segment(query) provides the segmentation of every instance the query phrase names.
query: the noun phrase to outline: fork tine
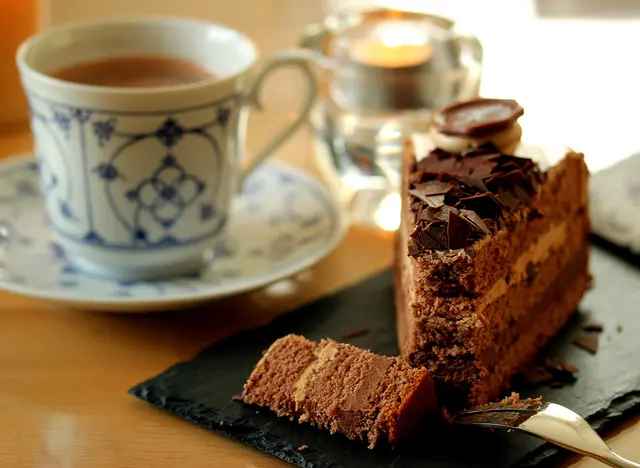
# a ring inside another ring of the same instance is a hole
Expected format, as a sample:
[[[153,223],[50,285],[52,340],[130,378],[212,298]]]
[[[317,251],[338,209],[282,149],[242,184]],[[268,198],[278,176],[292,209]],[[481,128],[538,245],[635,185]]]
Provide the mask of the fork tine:
[[[536,436],[560,446],[594,458],[611,466],[625,468],[640,468],[640,465],[625,459],[614,453],[608,446],[583,418],[569,409],[553,403],[543,403],[531,408],[512,408],[502,407],[473,410],[461,413],[454,417],[454,423],[459,424],[508,429],[516,429]]]
[[[461,413],[455,416],[453,422],[457,424],[468,425],[481,425],[486,427],[513,428],[517,429],[519,425],[537,413],[535,410],[520,408],[496,408],[488,410],[474,410]]]
[[[453,417],[455,419],[459,417],[464,417],[470,415],[482,414],[499,412],[520,413],[536,414],[540,411],[538,409],[522,408],[517,408],[501,407],[499,408],[482,409],[474,410],[470,410],[459,413]]]

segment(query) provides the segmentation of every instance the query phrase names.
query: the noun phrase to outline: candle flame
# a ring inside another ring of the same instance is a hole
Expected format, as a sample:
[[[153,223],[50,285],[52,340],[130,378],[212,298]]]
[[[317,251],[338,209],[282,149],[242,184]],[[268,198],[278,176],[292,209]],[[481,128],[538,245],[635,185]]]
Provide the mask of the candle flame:
[[[381,33],[380,40],[385,46],[393,48],[410,45],[411,46],[417,46],[426,45],[426,42],[424,33],[413,28],[409,28],[403,25],[392,25],[384,28]]]
[[[388,193],[381,201],[374,214],[375,224],[380,228],[386,231],[394,231],[398,229],[400,225],[401,207],[401,199],[399,193]]]
[[[384,23],[376,27],[373,34],[355,40],[351,47],[350,53],[351,57],[360,62],[379,67],[407,67],[420,65],[430,59],[432,52],[429,42],[428,35],[424,29],[405,22]]]

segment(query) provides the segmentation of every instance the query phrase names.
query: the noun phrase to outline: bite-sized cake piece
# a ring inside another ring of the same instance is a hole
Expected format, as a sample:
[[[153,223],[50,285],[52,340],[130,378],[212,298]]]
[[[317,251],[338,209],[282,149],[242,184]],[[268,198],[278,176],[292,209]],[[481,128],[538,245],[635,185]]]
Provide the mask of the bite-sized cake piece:
[[[473,408],[473,410],[478,411],[511,408],[525,410],[539,410],[543,404],[542,397],[532,398],[528,398],[522,399],[518,393],[512,392],[509,396],[497,402],[481,405]]]
[[[542,401],[541,397],[535,398],[521,399],[518,393],[512,393],[511,395],[498,402],[481,405],[473,408],[467,413],[461,413],[454,418],[454,421],[465,424],[474,423],[494,424],[504,426],[519,427],[531,417],[546,407],[546,404]],[[506,411],[511,408],[515,411]]]
[[[412,367],[398,358],[376,355],[368,351],[327,339],[317,343],[295,335],[288,335],[274,342],[255,367],[244,388],[242,402],[268,407],[278,415],[309,423],[333,433],[341,433],[350,438],[366,441],[371,449],[381,440],[387,440],[392,447],[406,438],[427,413],[437,411],[437,405],[432,381],[425,369]]]
[[[439,402],[451,410],[471,407],[494,400],[512,377],[570,318],[591,282],[588,266],[589,248],[589,225],[587,195],[588,172],[582,154],[569,151],[558,163],[543,171],[531,158],[511,156],[472,132],[462,153],[456,153],[432,147],[424,153],[416,154],[414,144],[408,141],[404,162],[402,195],[403,201],[401,228],[398,235],[396,273],[397,325],[401,355],[413,365],[426,367],[435,382]],[[464,125],[500,133],[515,123],[504,116],[521,114],[514,101],[504,101],[504,109],[500,113],[495,100],[474,100],[472,105],[452,107],[456,114],[439,118],[446,122],[455,121],[456,132],[464,134]],[[491,121],[497,115],[498,123]]]

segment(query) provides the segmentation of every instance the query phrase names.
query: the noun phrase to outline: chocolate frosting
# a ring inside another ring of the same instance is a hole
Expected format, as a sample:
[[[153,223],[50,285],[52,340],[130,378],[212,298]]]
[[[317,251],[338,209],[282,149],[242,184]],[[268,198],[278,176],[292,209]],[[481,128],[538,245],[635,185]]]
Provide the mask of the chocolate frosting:
[[[530,206],[539,186],[544,180],[545,176],[533,160],[500,153],[494,145],[488,143],[470,150],[464,154],[456,154],[436,149],[415,165],[409,179],[409,192],[415,227],[410,236],[408,251],[409,256],[416,256],[431,250],[459,249],[468,247],[481,238],[504,227],[520,206]]]
[[[466,101],[449,105],[436,114],[434,118],[434,126],[441,134],[473,138],[478,138],[507,128],[514,124],[517,119],[524,114],[524,110],[515,100],[507,99],[489,99],[480,98]]]

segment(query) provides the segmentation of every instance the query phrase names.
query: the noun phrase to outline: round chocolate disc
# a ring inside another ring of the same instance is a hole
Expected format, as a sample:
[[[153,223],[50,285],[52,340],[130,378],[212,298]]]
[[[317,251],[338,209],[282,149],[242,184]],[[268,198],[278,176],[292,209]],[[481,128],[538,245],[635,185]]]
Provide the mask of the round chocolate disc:
[[[446,135],[476,138],[507,128],[513,124],[518,118],[524,114],[524,109],[513,99],[490,99],[478,98],[472,100],[451,104],[437,113],[434,119],[434,125],[439,132]]]

